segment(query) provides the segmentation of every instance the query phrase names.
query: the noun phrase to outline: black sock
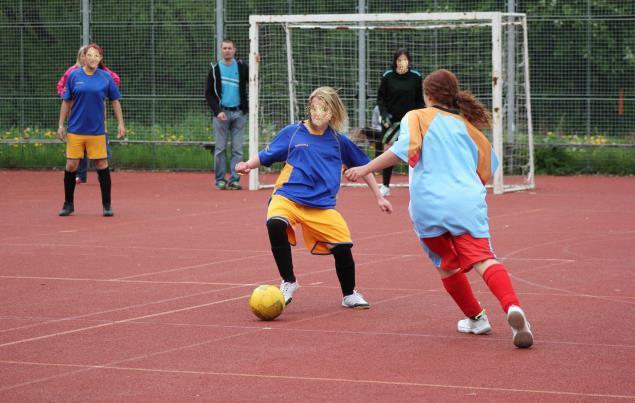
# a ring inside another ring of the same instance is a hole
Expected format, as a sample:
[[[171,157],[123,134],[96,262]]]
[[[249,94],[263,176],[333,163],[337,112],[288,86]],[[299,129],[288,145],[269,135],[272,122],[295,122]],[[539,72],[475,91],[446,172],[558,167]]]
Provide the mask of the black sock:
[[[109,167],[102,169],[97,169],[98,179],[100,184],[102,199],[102,205],[106,207],[110,207],[111,201],[111,180]]]
[[[75,180],[76,172],[72,172],[65,170],[64,179],[65,201],[67,203],[74,204],[74,192],[76,184]]]
[[[293,271],[291,248],[287,236],[287,224],[285,221],[278,219],[271,219],[267,221],[267,227],[273,255],[280,275],[285,282],[295,282],[296,280]]]
[[[336,272],[338,277],[343,295],[346,296],[352,294],[355,288],[355,264],[351,250],[352,245],[336,245],[331,251],[335,259]]]
[[[383,185],[388,187],[390,183],[392,171],[393,171],[393,167],[392,166],[384,169],[383,170]]]

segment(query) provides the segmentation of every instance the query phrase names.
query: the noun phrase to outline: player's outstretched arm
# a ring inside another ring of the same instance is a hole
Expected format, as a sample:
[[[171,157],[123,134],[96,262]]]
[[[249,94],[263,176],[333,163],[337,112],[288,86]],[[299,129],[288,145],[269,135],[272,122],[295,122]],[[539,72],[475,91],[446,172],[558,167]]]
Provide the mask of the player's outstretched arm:
[[[254,169],[258,168],[261,164],[258,155],[255,155],[245,162],[240,162],[236,164],[235,168],[236,172],[240,175],[243,175],[248,173],[253,169]]]
[[[366,183],[376,198],[381,211],[391,214],[393,211],[392,204],[383,196],[382,196],[372,172],[363,176],[362,178]]]
[[[373,172],[379,171],[390,166],[397,164],[400,160],[394,153],[388,150],[367,164],[363,166],[351,168],[347,169],[344,174],[348,180],[355,182],[359,179],[364,177],[369,174]]]

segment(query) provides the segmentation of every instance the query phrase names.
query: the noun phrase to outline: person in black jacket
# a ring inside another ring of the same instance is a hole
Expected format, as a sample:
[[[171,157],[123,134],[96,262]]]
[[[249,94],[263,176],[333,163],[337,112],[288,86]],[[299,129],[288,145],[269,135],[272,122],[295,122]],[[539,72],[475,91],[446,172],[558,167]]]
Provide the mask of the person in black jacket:
[[[240,190],[239,177],[235,170],[236,164],[243,161],[243,130],[247,122],[248,104],[248,95],[247,91],[249,70],[247,64],[235,58],[236,49],[233,40],[226,38],[222,40],[221,51],[222,59],[212,64],[208,74],[205,92],[205,97],[212,112],[212,124],[215,137],[214,167],[215,173],[215,187],[220,190],[228,189],[235,190]],[[231,139],[230,177],[226,179],[226,151],[228,135]]]
[[[412,62],[409,52],[404,48],[400,48],[394,53],[392,66],[382,76],[378,92],[377,101],[381,115],[384,148],[386,148],[398,137],[400,121],[409,110],[424,108],[422,74],[412,68]],[[383,170],[383,182],[379,189],[383,196],[390,196],[390,190],[389,186],[392,172],[392,167]],[[376,149],[376,154],[380,151]]]

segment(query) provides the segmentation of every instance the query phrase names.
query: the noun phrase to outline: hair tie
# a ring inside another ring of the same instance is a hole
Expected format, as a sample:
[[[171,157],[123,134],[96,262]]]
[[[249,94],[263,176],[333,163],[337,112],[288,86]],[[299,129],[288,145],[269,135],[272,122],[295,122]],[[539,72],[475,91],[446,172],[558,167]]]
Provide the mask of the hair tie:
[[[453,106],[457,108],[458,108],[459,100],[458,96],[454,96],[453,101]]]

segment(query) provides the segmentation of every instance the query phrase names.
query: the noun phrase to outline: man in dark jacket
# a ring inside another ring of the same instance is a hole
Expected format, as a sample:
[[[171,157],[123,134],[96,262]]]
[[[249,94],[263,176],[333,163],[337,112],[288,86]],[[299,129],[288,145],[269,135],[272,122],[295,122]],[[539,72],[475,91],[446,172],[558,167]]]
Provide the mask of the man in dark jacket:
[[[213,62],[209,71],[205,91],[205,96],[212,113],[212,124],[215,137],[215,151],[214,156],[215,184],[216,188],[222,190],[227,189],[240,190],[239,177],[236,173],[234,168],[237,163],[242,161],[243,153],[243,130],[247,121],[248,105],[247,87],[248,83],[248,68],[247,64],[235,58],[236,48],[231,39],[223,39],[221,47],[222,59],[215,64]],[[230,176],[226,180],[226,151],[228,136],[230,137],[231,145]]]

